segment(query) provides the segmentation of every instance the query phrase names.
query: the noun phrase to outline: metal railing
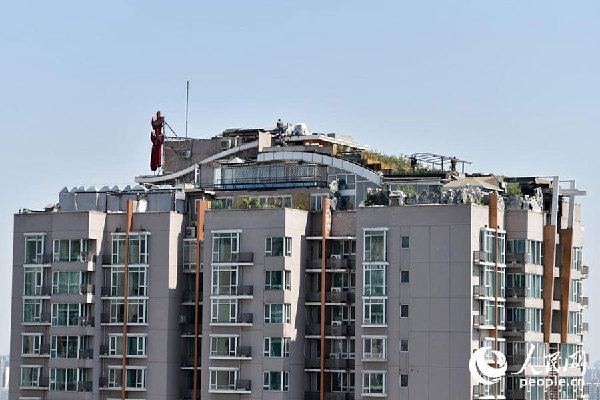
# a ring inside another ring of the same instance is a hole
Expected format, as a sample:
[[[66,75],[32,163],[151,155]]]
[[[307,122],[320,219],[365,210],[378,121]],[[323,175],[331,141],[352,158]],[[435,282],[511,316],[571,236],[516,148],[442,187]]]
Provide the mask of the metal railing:
[[[239,323],[253,323],[253,313],[239,313],[238,315],[237,313],[236,322]]]
[[[251,391],[251,380],[249,380],[237,379],[235,385],[235,389],[238,391]]]
[[[89,348],[85,348],[87,349],[80,349],[79,351],[78,358],[81,359],[93,359],[93,349]]]
[[[83,316],[78,318],[78,324],[79,326],[88,327],[94,327],[94,323],[95,321],[94,317],[88,316]]]
[[[89,294],[94,295],[95,293],[95,285],[93,284],[83,284],[81,285],[80,286],[80,292],[83,294]]]
[[[252,355],[252,350],[251,346],[238,346],[236,349],[236,357],[251,357]]]

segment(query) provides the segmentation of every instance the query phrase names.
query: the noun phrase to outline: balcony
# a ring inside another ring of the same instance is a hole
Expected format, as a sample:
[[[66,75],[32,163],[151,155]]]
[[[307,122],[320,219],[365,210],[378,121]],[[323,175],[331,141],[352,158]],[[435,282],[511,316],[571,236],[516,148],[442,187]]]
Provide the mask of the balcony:
[[[99,352],[100,356],[108,356],[109,354],[109,346],[107,345],[100,345],[100,347]]]
[[[108,377],[100,377],[99,380],[99,387],[102,388],[108,388]]]
[[[42,343],[40,347],[40,354],[43,355],[49,355],[50,353],[50,343]]]
[[[525,288],[519,287],[506,287],[505,289],[506,301],[516,298],[525,298]]]
[[[511,335],[511,332],[525,332],[526,330],[526,322],[524,321],[506,321],[505,324],[506,330],[503,335]]]
[[[330,258],[326,258],[325,263],[326,270],[356,270],[356,259],[352,258],[344,259]],[[321,270],[322,266],[322,258],[310,260],[308,269],[317,270]]]
[[[194,400],[193,395],[193,388],[185,387],[184,387],[180,389],[180,393],[179,400]],[[201,400],[201,391],[199,387],[198,390],[196,400]]]
[[[487,295],[487,287],[483,285],[474,285],[473,288],[473,296],[476,300],[477,299],[481,297],[486,297]]]
[[[187,336],[194,335],[195,333],[195,325],[191,323],[182,323],[180,329],[181,327],[181,335]],[[199,330],[201,330],[201,326],[200,325]]]
[[[324,392],[324,400],[354,400],[355,393],[337,392]],[[320,400],[320,392],[305,392],[304,400]]]
[[[92,392],[93,388],[93,385],[92,381],[79,381],[81,382],[77,382],[77,391],[80,392]]]
[[[506,390],[505,392],[505,396],[506,400],[521,400],[526,398],[526,394],[524,390],[516,389],[514,390]]]
[[[40,323],[45,323],[43,324],[50,323],[51,323],[51,313],[49,312],[42,312],[40,316]]]
[[[95,321],[94,317],[84,316],[78,318],[78,325],[84,327],[94,327],[94,323]]]
[[[236,319],[236,323],[245,324],[252,324],[253,322],[253,313],[238,313]]]
[[[194,357],[192,356],[182,356],[181,359],[180,365],[181,369],[193,369],[194,367]],[[199,369],[201,365],[201,358],[199,355],[197,361],[198,369]]]
[[[325,301],[328,303],[355,303],[355,293],[348,291],[333,291],[331,292],[325,292]],[[306,294],[305,302],[321,302],[321,292],[310,292]]]
[[[235,389],[236,391],[247,392],[251,392],[251,380],[247,380],[237,379],[235,385]]]
[[[225,257],[216,261],[212,261],[212,263],[219,264],[245,264],[249,265],[254,263],[254,252],[240,252],[236,253],[229,254]]]
[[[51,254],[46,254],[42,255],[37,255],[24,260],[24,264],[27,265],[49,264],[51,263],[53,259],[53,255]]]
[[[355,359],[338,358],[336,354],[330,354],[328,358],[325,359],[325,369],[334,370],[349,370],[354,369],[355,363]],[[312,358],[307,358],[305,361],[305,369],[320,369],[320,358],[314,357]]]
[[[505,258],[506,264],[525,264],[526,258],[526,254],[522,253],[506,253]]]
[[[355,332],[355,327],[354,323],[350,324],[339,324],[341,325],[334,324],[325,326],[325,336],[354,336]],[[320,335],[321,324],[310,324],[306,326],[305,335]]]
[[[95,285],[93,284],[83,284],[81,285],[80,286],[80,293],[86,295],[88,294],[93,295],[95,294]]]
[[[81,359],[93,359],[93,349],[89,348],[85,349],[80,349],[79,351],[78,358]]]
[[[241,358],[251,358],[252,356],[252,350],[251,346],[238,346],[236,349],[236,357]]]
[[[101,313],[101,323],[103,324],[107,324],[111,322],[110,315],[110,313],[104,312],[105,313]]]
[[[195,305],[195,299],[196,293],[193,291],[184,291],[182,295],[182,303],[194,303]],[[199,294],[199,303],[203,302],[202,301],[202,294]]]
[[[486,324],[486,319],[484,315],[473,315],[473,326],[477,328],[478,328],[481,326],[485,326]]]
[[[112,265],[112,254],[103,254],[102,257],[102,265]]]

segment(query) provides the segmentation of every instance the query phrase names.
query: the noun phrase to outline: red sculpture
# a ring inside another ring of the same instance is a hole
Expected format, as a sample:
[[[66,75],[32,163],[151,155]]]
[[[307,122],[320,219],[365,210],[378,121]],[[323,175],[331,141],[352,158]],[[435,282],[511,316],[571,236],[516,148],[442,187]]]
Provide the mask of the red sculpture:
[[[161,160],[162,146],[164,142],[164,135],[162,130],[164,123],[164,118],[158,110],[156,117],[152,117],[151,125],[153,129],[151,133],[152,150],[151,153],[151,161],[150,166],[152,171],[156,171],[161,164]]]

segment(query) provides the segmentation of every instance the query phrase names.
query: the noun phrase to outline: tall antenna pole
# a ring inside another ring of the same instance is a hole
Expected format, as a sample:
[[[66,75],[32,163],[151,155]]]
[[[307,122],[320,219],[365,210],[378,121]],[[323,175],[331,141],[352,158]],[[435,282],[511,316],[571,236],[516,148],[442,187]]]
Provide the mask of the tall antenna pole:
[[[188,135],[188,119],[189,99],[189,81],[188,79],[186,86],[186,99],[185,118],[185,136],[187,139]]]

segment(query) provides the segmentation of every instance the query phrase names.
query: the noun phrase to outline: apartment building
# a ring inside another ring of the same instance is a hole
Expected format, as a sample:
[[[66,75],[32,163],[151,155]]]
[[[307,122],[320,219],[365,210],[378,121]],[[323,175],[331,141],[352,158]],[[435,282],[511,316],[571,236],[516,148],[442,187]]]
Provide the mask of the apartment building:
[[[166,138],[161,171],[155,175],[138,176],[134,186],[64,188],[56,205],[40,211],[22,210],[15,215],[11,342],[12,378],[10,382],[10,399],[319,399],[336,400],[380,398],[403,399],[584,399],[590,390],[578,384],[523,387],[522,378],[581,377],[582,367],[577,361],[588,329],[583,317],[588,303],[582,289],[589,270],[584,261],[583,226],[575,197],[585,193],[557,178],[509,177],[458,172],[462,159],[419,153],[407,159],[383,156],[345,135],[312,133],[301,124],[281,129],[230,129],[210,139]],[[472,353],[485,346],[501,351],[507,359],[507,374],[495,384],[480,384],[468,368]],[[558,370],[544,371],[547,356],[559,350]]]

